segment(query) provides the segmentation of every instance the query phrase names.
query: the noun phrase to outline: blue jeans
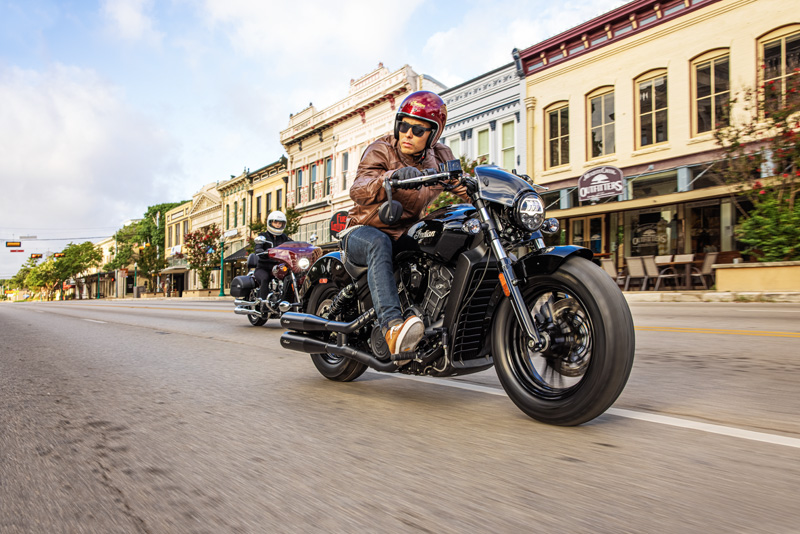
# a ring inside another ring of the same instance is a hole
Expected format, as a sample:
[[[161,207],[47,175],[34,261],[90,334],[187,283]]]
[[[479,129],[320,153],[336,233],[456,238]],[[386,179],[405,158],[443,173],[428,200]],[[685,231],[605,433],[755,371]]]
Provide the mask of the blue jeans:
[[[371,226],[361,226],[351,231],[345,238],[345,251],[347,260],[359,266],[368,266],[367,277],[368,283],[378,321],[385,332],[391,321],[398,320],[402,321],[402,311],[399,299],[397,285],[394,278],[392,262],[393,246],[392,240],[387,234]]]

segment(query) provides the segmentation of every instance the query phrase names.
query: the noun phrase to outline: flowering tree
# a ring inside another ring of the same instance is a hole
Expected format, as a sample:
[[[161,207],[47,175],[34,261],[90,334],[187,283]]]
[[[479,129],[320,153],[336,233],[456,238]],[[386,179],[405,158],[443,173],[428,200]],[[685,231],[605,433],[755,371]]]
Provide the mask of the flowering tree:
[[[201,287],[204,289],[208,289],[211,271],[220,264],[221,258],[221,250],[220,243],[221,231],[214,223],[209,226],[196,230],[185,235],[185,254],[190,269],[194,269],[197,271]]]
[[[737,193],[734,200],[742,220],[735,230],[737,238],[748,247],[744,251],[761,261],[777,261],[800,260],[800,203],[796,197],[800,188],[800,69],[795,69],[783,79],[767,81],[756,90],[748,89],[731,101],[731,119],[729,125],[718,128],[715,132],[716,140],[722,148],[724,156],[719,174],[724,181],[735,186]],[[750,203],[753,209],[746,209]]]

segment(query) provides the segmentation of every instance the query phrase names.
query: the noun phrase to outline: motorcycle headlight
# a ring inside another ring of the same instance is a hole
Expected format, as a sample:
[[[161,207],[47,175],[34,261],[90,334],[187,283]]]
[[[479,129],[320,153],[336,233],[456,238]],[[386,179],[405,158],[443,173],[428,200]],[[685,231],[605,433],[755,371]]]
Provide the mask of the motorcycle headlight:
[[[310,260],[307,258],[300,258],[298,262],[298,267],[302,270],[306,270],[309,268],[310,264]]]
[[[515,202],[514,213],[517,224],[528,231],[533,232],[539,229],[543,225],[545,209],[538,194],[528,193],[519,197]]]

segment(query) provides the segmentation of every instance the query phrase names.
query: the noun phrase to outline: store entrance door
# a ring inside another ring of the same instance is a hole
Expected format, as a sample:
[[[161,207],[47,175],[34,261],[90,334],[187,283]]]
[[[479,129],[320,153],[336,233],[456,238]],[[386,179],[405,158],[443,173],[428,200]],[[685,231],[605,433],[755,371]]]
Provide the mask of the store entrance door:
[[[602,254],[607,252],[605,215],[598,215],[572,219],[570,221],[570,244],[588,248],[595,254]]]

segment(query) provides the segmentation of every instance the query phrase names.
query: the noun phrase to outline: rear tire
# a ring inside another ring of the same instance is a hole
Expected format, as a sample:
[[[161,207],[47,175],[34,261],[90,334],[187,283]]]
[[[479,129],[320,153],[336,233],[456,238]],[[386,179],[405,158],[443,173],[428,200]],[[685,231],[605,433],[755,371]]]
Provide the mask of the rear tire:
[[[256,327],[263,326],[268,320],[265,318],[252,315],[247,315],[249,321],[251,325]],[[249,295],[248,300],[252,302],[259,296],[257,292],[254,288]]]
[[[633,321],[625,298],[613,280],[597,266],[583,258],[574,256],[567,259],[554,273],[531,277],[521,289],[527,306],[539,330],[548,332],[552,344],[540,353],[528,348],[528,338],[518,321],[509,300],[503,300],[495,316],[493,331],[493,352],[497,374],[508,396],[525,413],[536,420],[553,425],[572,426],[587,422],[604,413],[616,400],[625,386],[633,364],[635,345]]]
[[[311,358],[318,371],[325,377],[333,381],[346,382],[353,381],[364,373],[368,369],[366,365],[346,357],[327,353],[325,354],[311,354]],[[328,311],[334,298],[340,290],[332,284],[316,285],[309,298],[308,309],[309,313],[326,318],[342,321],[347,319],[340,317],[328,317]],[[329,333],[329,341],[334,344],[336,340],[336,333]]]

